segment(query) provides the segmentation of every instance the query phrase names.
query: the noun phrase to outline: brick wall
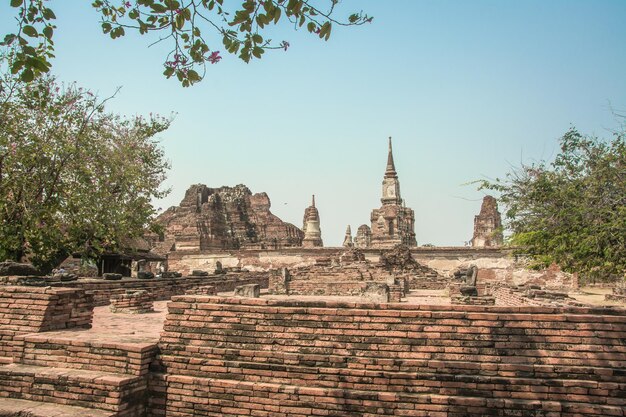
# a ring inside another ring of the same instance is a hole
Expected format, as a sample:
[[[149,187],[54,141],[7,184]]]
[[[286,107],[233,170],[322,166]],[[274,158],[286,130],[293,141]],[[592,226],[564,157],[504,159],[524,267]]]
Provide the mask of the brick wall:
[[[83,290],[71,288],[0,286],[0,357],[6,357],[13,356],[16,352],[14,337],[22,334],[72,328],[90,328],[93,315],[93,297]]]
[[[118,281],[108,281],[101,279],[86,279],[64,284],[58,284],[59,286],[68,285],[85,290],[94,295],[94,301],[96,306],[108,305],[111,296],[130,290],[145,290],[151,294],[154,300],[169,300],[172,296],[185,294],[187,290],[206,285],[214,286],[217,292],[233,291],[236,286],[248,284],[260,284],[262,288],[268,288],[268,273],[244,272],[223,275],[200,277],[187,277],[145,280],[139,279],[125,279]]]
[[[152,312],[154,311],[153,304],[153,298],[149,292],[142,290],[128,290],[124,293],[113,295],[110,300],[110,311],[114,313],[134,313],[139,314]]]
[[[161,373],[154,374],[152,415],[233,417],[238,416],[297,417],[312,416],[427,416],[434,417],[495,416],[538,417],[624,416],[626,401],[626,311],[615,309],[522,307],[446,306],[325,302],[307,302],[191,296],[173,298],[159,345]]]

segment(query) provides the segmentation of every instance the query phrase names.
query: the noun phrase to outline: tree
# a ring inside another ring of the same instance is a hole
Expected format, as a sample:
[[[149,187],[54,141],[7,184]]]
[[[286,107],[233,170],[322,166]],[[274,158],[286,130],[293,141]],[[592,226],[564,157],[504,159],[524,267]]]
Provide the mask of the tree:
[[[167,192],[159,189],[169,165],[153,136],[169,127],[169,120],[159,117],[127,119],[104,111],[104,101],[99,101],[93,94],[74,85],[61,86],[52,77],[41,77],[30,83],[13,81],[5,75],[0,88],[0,259],[29,260],[44,271],[49,270],[70,254],[77,251],[92,257],[104,251],[118,250],[123,239],[141,236],[150,225],[155,212],[150,199],[164,196]]]
[[[595,280],[624,275],[626,271],[626,130],[624,126],[610,141],[582,135],[573,127],[560,139],[560,152],[552,163],[541,162],[530,165],[523,165],[509,173],[504,180],[482,181],[482,187],[501,192],[500,199],[507,208],[506,215],[507,224],[512,232],[510,242],[532,256],[538,266],[546,266],[554,261],[567,271],[580,273],[584,277]]]
[[[164,62],[164,75],[169,78],[175,76],[186,87],[204,78],[207,62],[214,64],[221,60],[218,44],[222,44],[225,50],[247,62],[255,58],[260,59],[267,49],[287,49],[290,43],[284,40],[278,44],[262,36],[265,27],[287,21],[296,28],[306,26],[306,30],[322,39],[329,40],[333,25],[350,26],[371,22],[372,18],[362,13],[351,13],[345,21],[335,19],[335,10],[338,0],[244,0],[240,7],[224,6],[222,0],[136,0],[132,1],[104,0],[94,0],[92,5],[101,15],[102,31],[113,39],[124,36],[127,30],[137,30],[141,35],[157,33],[162,36],[155,42],[170,41],[172,46]],[[18,31],[5,36],[2,45],[15,46],[18,50],[17,59],[13,62],[11,70],[13,74],[19,73],[22,80],[28,82],[41,74],[49,71],[54,50],[53,35],[56,27],[53,23],[56,17],[52,9],[46,6],[50,0],[9,0],[17,10]],[[206,34],[212,34],[220,40],[207,39]],[[316,3],[322,3],[326,7],[317,7]]]

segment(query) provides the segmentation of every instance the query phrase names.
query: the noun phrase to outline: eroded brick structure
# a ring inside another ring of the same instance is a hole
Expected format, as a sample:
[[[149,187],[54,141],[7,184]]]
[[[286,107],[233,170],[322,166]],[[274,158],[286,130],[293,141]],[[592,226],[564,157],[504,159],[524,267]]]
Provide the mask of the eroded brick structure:
[[[31,287],[15,286],[0,286],[0,364],[3,357],[11,357],[15,352],[16,338],[23,334],[73,328],[90,328],[93,315],[93,296],[84,291],[70,288]]]
[[[159,237],[153,236],[155,251],[164,254],[174,250],[212,250],[246,248],[275,249],[292,246],[301,246],[304,235],[300,229],[289,223],[284,222],[270,212],[270,199],[266,193],[253,194],[244,184],[231,187],[210,188],[202,184],[190,186],[178,207],[171,207],[158,217],[157,221],[165,227],[164,235]]]
[[[407,246],[398,246],[382,256],[379,262],[373,263],[365,259],[364,255],[359,249],[351,248],[341,254],[336,258],[320,258],[315,265],[288,270],[284,269],[279,273],[270,274],[268,291],[274,294],[329,296],[353,296],[368,297],[374,287],[370,284],[374,283],[386,285],[390,300],[398,303],[410,288],[420,288],[424,278],[434,278],[439,277],[435,271],[417,263],[412,257]],[[445,287],[448,280],[441,277],[441,288]]]
[[[155,374],[153,414],[157,415],[234,417],[240,416],[304,417],[314,415],[337,416],[409,416],[450,417],[483,416],[549,417],[624,416],[626,377],[621,370],[626,364],[626,310],[570,308],[447,306],[327,302],[312,302],[182,296],[172,300],[159,347],[162,374]]]
[[[369,226],[363,224],[357,229],[357,233],[354,240],[354,246],[359,249],[368,248],[371,244],[371,230]]]
[[[492,196],[484,196],[480,212],[474,219],[474,233],[471,242],[472,246],[479,247],[501,246],[503,242],[502,225],[500,211],[499,213],[496,199]]]
[[[153,306],[153,298],[150,293],[144,290],[127,290],[125,292],[113,295],[110,300],[110,310],[114,313],[128,313],[137,314],[148,313],[154,311]]]

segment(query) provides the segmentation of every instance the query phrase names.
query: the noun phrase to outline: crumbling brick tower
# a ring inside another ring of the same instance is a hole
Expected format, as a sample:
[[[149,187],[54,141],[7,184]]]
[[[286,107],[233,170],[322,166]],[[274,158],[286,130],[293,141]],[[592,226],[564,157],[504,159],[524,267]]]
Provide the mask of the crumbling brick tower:
[[[483,199],[480,212],[474,219],[474,233],[471,243],[473,247],[485,247],[500,246],[503,242],[502,225],[500,211],[499,213],[496,199],[492,196],[487,195]]]

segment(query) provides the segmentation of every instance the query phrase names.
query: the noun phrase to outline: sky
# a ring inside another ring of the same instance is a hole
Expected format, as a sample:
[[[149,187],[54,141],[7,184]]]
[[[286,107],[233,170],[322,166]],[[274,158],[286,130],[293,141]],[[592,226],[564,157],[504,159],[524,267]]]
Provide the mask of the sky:
[[[109,111],[127,115],[155,113],[174,116],[171,128],[158,137],[172,166],[165,185],[172,190],[168,197],[154,203],[163,209],[179,203],[190,184],[202,183],[212,187],[245,183],[253,193],[268,192],[274,214],[302,228],[303,213],[314,193],[321,220],[322,237],[326,246],[340,246],[347,224],[355,231],[362,224],[370,224],[370,210],[379,208],[389,135],[393,138],[395,163],[405,204],[414,210],[418,245],[459,246],[472,238],[473,221],[485,193],[470,182],[486,178],[500,178],[522,163],[552,159],[558,151],[558,139],[572,126],[587,134],[608,138],[620,123],[611,110],[626,111],[626,1],[620,0],[478,0],[472,1],[344,0],[335,8],[339,18],[361,10],[375,18],[371,24],[358,27],[335,27],[328,43],[285,24],[272,30],[271,37],[291,43],[288,51],[268,51],[261,60],[247,64],[226,53],[220,63],[208,66],[205,80],[190,88],[182,88],[178,82],[162,77],[162,64],[169,49],[163,43],[148,47],[156,39],[134,34],[113,41],[101,33],[98,16],[87,1],[49,1],[57,16],[53,73],[63,82],[75,82],[107,98],[122,86],[116,97],[106,105]],[[14,30],[13,11],[6,0],[0,3],[0,33]],[[221,50],[217,36],[211,49]]]

